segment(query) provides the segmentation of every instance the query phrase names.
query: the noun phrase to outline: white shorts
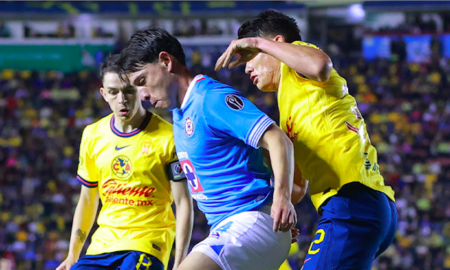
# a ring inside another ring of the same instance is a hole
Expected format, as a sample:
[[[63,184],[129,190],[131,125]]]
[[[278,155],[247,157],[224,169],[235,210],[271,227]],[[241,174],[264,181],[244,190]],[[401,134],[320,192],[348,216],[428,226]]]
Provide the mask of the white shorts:
[[[212,259],[224,270],[277,270],[286,258],[287,258],[291,244],[291,232],[273,232],[273,220],[270,216],[270,206],[266,206],[257,211],[250,211],[237,214],[226,219],[219,223],[206,239],[199,243],[193,248],[192,252],[202,252]]]

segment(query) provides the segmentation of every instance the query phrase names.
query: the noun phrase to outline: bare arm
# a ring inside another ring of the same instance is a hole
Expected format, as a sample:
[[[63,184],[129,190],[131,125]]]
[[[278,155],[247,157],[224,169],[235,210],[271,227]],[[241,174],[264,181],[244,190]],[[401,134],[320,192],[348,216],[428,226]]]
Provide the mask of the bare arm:
[[[293,185],[292,196],[291,200],[293,204],[298,204],[301,200],[306,194],[308,186],[308,180],[303,179],[302,173],[297,165],[295,163],[294,183]]]
[[[98,208],[99,202],[99,197],[98,188],[89,188],[82,186],[80,197],[76,208],[73,220],[69,251],[68,257],[66,259],[56,270],[69,270],[73,264],[75,264],[79,260],[80,253],[92,227],[95,220]]]
[[[280,128],[273,123],[265,132],[259,141],[259,145],[269,151],[274,177],[274,196],[271,214],[274,219],[274,231],[289,231],[296,223],[296,214],[291,201],[291,195],[293,182],[294,168],[294,160],[293,147],[292,143]]]
[[[176,222],[175,255],[175,259],[173,269],[177,269],[181,262],[186,257],[191,237],[193,225],[193,204],[192,199],[189,193],[186,181],[184,180],[182,181],[172,181],[170,182],[176,208]]]
[[[249,61],[253,58],[260,52],[273,56],[294,70],[298,73],[303,75],[310,79],[321,82],[328,81],[332,68],[332,63],[328,55],[321,50],[306,46],[293,44],[284,42],[284,39],[280,34],[274,38],[276,41],[260,37],[244,38],[232,41],[227,49],[218,60],[216,64],[216,71],[227,66],[232,68],[245,63]],[[233,61],[228,65],[233,55],[237,55],[237,59]]]
[[[315,81],[324,82],[328,80],[332,69],[332,63],[328,55],[321,50],[303,45],[296,45],[289,43],[273,41],[268,39],[258,38],[257,43],[262,52],[270,55],[276,58],[297,72]]]

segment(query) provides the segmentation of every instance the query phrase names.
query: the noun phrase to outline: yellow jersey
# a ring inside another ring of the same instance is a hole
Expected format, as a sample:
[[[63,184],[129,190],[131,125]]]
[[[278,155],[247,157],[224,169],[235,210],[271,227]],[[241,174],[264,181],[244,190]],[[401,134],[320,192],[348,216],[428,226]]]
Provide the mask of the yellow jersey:
[[[376,149],[371,145],[370,139],[367,133],[365,124],[354,98],[349,94],[346,81],[333,68],[328,82],[318,82],[306,78],[281,62],[281,78],[278,93],[278,99],[280,114],[280,126],[292,140],[294,145],[296,163],[301,171],[304,179],[310,180],[309,186],[312,202],[317,210],[330,197],[336,195],[339,189],[347,183],[359,182],[375,190],[385,193],[390,199],[394,201],[394,192],[391,187],[385,185],[378,166]],[[319,49],[314,45],[296,40],[293,44],[307,46]]]
[[[175,235],[175,219],[171,207],[173,200],[169,180],[179,180],[184,178],[178,163],[174,145],[172,125],[155,114],[147,113],[145,119],[139,128],[129,133],[123,133],[114,128],[114,118],[112,114],[86,127],[83,133],[80,149],[80,156],[77,177],[82,184],[88,187],[98,187],[100,197],[103,204],[97,221],[99,227],[92,236],[92,241],[86,253],[92,255],[128,250],[139,251],[153,255],[167,266]]]

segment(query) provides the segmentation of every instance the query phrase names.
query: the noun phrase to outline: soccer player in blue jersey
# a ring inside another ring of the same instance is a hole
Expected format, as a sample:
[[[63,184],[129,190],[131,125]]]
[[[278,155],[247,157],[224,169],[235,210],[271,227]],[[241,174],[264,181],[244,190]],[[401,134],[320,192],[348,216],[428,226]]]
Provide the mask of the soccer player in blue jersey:
[[[132,85],[136,86],[142,98],[151,102],[155,107],[172,110],[173,114],[175,144],[179,160],[188,179],[190,192],[212,227],[209,237],[197,245],[180,266],[178,270],[214,270],[218,269],[249,270],[278,269],[288,254],[291,241],[290,228],[296,224],[296,214],[291,201],[294,162],[292,142],[270,118],[259,110],[238,91],[207,76],[191,74],[185,64],[185,56],[179,41],[161,28],[145,28],[134,33],[121,55],[121,59],[117,62],[122,68],[122,76],[127,76]],[[274,178],[274,186],[270,185],[272,172],[264,165],[262,151],[259,147],[269,150]]]

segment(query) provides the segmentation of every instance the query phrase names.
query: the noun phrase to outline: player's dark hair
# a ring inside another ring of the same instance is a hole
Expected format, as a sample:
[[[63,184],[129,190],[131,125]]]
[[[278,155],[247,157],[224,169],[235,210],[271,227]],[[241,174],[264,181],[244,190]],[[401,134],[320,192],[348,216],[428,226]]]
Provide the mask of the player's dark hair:
[[[115,54],[113,55],[109,55],[101,65],[100,70],[100,74],[101,81],[103,81],[105,74],[109,72],[113,72],[119,74],[120,70],[121,70],[120,66],[117,65],[117,61],[119,60],[120,56],[119,54]]]
[[[281,35],[285,37],[286,42],[291,43],[295,41],[301,41],[300,31],[296,22],[294,19],[282,13],[275,10],[270,9],[259,14],[255,17],[244,22],[241,26],[238,31],[238,35],[239,39],[249,37],[260,37],[265,36],[270,37],[274,37],[277,35]]]
[[[153,63],[157,62],[160,52],[164,51],[175,57],[181,64],[186,65],[185,60],[185,55],[182,47],[179,41],[165,30],[160,28],[148,27],[137,31],[137,32],[132,35],[125,48],[121,53],[120,58],[118,63],[124,73],[135,72],[140,70],[147,64]]]

